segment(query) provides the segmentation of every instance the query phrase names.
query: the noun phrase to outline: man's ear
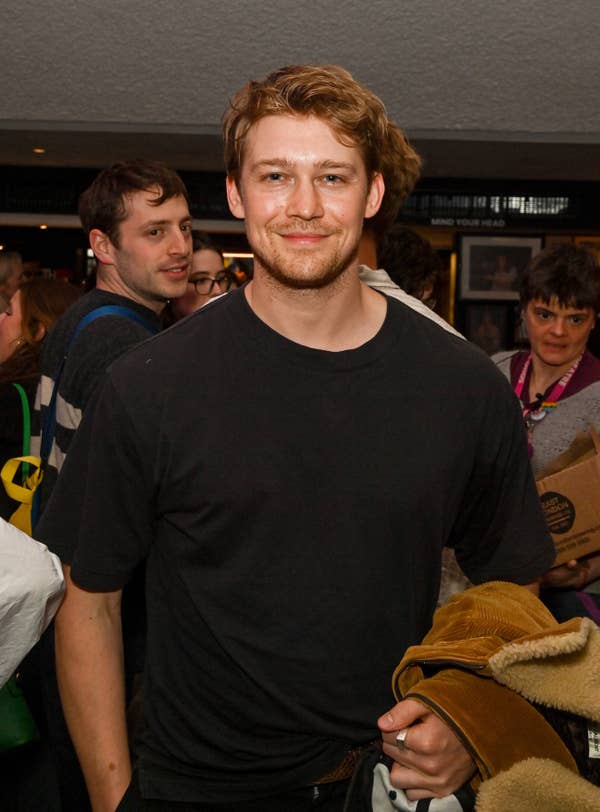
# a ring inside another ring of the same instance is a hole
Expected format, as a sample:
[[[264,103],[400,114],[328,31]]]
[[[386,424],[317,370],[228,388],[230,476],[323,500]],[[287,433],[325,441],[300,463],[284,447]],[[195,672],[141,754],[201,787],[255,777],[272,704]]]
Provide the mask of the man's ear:
[[[98,229],[92,229],[89,233],[89,241],[91,249],[98,260],[104,264],[108,265],[113,264],[113,255],[114,247],[110,239],[107,234]]]
[[[39,322],[34,335],[34,340],[37,342],[41,342],[46,335],[47,331],[45,325]]]
[[[237,183],[232,177],[228,176],[226,179],[226,188],[228,204],[231,212],[236,218],[243,219],[245,216],[245,211],[241,195],[239,191]]]
[[[378,211],[382,203],[385,191],[385,184],[381,173],[375,173],[371,181],[370,187],[367,194],[364,217],[367,218],[373,217]]]

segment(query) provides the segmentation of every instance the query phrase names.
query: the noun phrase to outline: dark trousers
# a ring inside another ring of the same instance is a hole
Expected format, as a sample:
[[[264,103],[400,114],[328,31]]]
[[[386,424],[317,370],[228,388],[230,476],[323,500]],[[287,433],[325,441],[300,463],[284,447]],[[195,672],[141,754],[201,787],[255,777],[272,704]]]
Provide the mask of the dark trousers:
[[[304,787],[280,795],[223,804],[178,802],[147,799],[143,799],[140,793],[137,773],[134,772],[132,781],[116,812],[317,812],[342,812],[348,785],[348,781]]]
[[[54,669],[53,624],[21,664],[22,686],[28,704],[41,736],[41,740],[7,753],[0,754],[0,811],[5,812],[87,812],[91,810],[85,785],[76,755],[71,743],[62,712]]]

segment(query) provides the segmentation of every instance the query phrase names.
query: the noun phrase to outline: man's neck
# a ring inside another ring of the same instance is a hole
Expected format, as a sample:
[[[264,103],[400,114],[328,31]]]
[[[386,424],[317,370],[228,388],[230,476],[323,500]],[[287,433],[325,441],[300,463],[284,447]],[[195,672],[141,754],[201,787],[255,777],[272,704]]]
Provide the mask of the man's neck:
[[[113,293],[124,297],[155,312],[159,316],[165,306],[165,302],[157,301],[150,303],[138,296],[124,284],[121,278],[111,266],[98,263],[96,279],[96,289]]]
[[[258,273],[245,289],[246,298],[255,315],[281,335],[303,346],[332,352],[354,349],[361,346],[375,336],[383,324],[387,310],[386,299],[359,281],[356,267],[347,270],[331,284],[324,288],[299,290],[282,286],[270,278]]]

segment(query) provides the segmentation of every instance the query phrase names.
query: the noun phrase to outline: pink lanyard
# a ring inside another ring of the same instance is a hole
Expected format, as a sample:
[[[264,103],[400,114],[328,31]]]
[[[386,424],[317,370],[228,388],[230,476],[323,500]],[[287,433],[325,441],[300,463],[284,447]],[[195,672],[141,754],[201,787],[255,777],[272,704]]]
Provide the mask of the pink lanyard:
[[[583,353],[578,357],[572,366],[553,387],[548,398],[535,411],[526,407],[523,401],[522,396],[526,378],[531,362],[531,353],[529,353],[516,384],[514,390],[521,403],[524,417],[530,414],[536,414],[541,411],[545,411],[554,408],[559,400],[579,365],[583,356]]]
[[[535,425],[545,417],[548,411],[556,407],[558,401],[564,392],[569,382],[576,371],[583,357],[583,353],[578,357],[572,366],[553,387],[547,400],[544,400],[538,408],[534,410],[526,407],[523,401],[522,396],[528,371],[531,363],[531,353],[529,353],[515,386],[514,390],[521,404],[523,416],[527,430],[529,456],[533,456],[533,449],[532,436]]]

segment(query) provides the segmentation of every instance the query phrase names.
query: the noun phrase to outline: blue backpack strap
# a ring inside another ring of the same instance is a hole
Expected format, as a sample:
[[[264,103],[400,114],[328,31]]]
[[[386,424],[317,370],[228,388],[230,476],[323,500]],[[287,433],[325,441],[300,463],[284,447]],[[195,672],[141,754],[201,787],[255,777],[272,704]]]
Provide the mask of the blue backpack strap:
[[[81,331],[93,321],[99,317],[112,315],[126,318],[139,324],[143,327],[151,334],[156,334],[160,329],[149,320],[134,310],[125,306],[117,305],[103,305],[91,311],[84,316],[76,326],[72,334],[68,344],[63,364],[73,343]]]
[[[54,437],[56,418],[56,401],[61,377],[71,348],[81,331],[96,319],[105,316],[121,316],[139,324],[152,334],[156,334],[159,328],[139,313],[127,307],[118,305],[105,305],[94,309],[88,313],[79,321],[70,337],[65,353],[56,375],[50,401],[46,411],[42,434],[41,451],[40,455],[43,463],[48,459]]]
[[[54,438],[56,427],[56,402],[62,373],[71,348],[81,331],[96,319],[105,316],[118,316],[126,318],[139,324],[151,334],[158,333],[159,327],[133,309],[119,305],[102,305],[87,313],[77,324],[69,340],[66,350],[55,377],[52,393],[44,418],[41,438],[40,455],[43,467],[48,460]],[[40,487],[35,492],[32,508],[32,527],[37,523],[39,509]]]

